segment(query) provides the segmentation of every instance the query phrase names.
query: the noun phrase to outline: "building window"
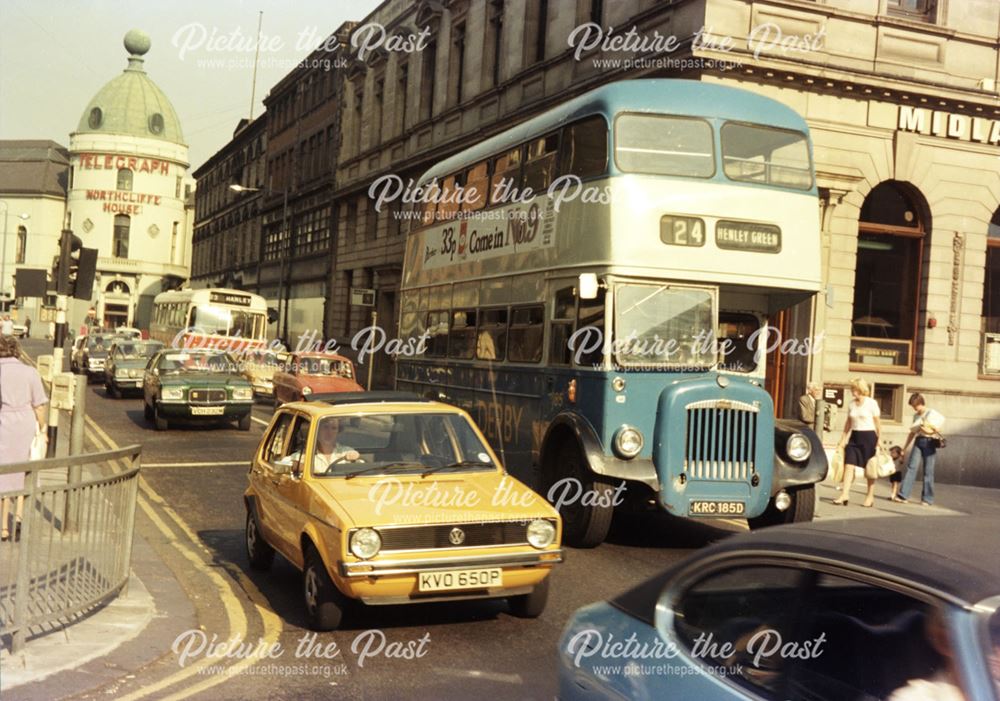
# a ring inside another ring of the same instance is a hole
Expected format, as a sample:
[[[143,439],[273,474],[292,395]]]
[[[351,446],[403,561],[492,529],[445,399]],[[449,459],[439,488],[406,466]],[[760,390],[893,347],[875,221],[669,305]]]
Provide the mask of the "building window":
[[[926,21],[931,21],[935,20],[936,10],[936,0],[887,0],[887,10],[889,14],[914,19]]]
[[[437,42],[433,40],[428,43],[426,48],[421,55],[422,68],[421,85],[421,101],[420,110],[421,120],[429,120],[433,114],[433,105],[435,85]]]
[[[175,198],[179,200],[181,196],[182,184],[183,179],[182,176],[176,176],[175,181]]]
[[[348,202],[346,217],[346,234],[345,239],[349,238],[356,239],[358,231],[357,223],[358,215],[358,208],[356,199],[353,199]]]
[[[494,87],[500,83],[501,65],[502,37],[504,6],[504,0],[490,0],[487,6],[488,17],[484,49],[484,80],[489,86]]]
[[[524,45],[525,55],[525,66],[542,61],[545,59],[548,0],[537,0],[527,4],[527,10],[525,18],[525,41]]]
[[[455,105],[462,103],[464,72],[465,36],[466,32],[464,23],[457,23],[452,28],[452,49],[449,70],[450,104]]]
[[[130,217],[126,215],[116,215],[114,219],[114,226],[112,252],[113,257],[120,258],[128,258],[130,226]]]
[[[590,0],[590,22],[603,26],[603,0]]]
[[[399,121],[397,133],[404,133],[406,126],[406,115],[409,67],[407,62],[399,63],[397,75],[395,102]]]
[[[374,147],[381,143],[383,111],[384,87],[384,76],[379,76],[374,81],[373,108],[371,117],[372,125],[372,134],[370,144]]]
[[[118,169],[117,176],[117,183],[116,187],[118,190],[131,191],[133,186],[133,172],[129,169],[123,169]]]
[[[179,222],[174,221],[172,224],[170,257],[170,264],[176,264],[177,260],[176,258],[179,232]]]
[[[17,235],[15,263],[17,264],[21,264],[25,263],[26,253],[27,231],[26,227],[22,225],[23,226],[18,226]]]
[[[355,147],[354,151],[355,155],[359,154],[363,151],[361,142],[362,132],[362,124],[363,118],[362,114],[363,102],[363,85],[359,83],[355,85],[354,92],[354,117],[352,127],[352,140]]]
[[[862,207],[859,226],[850,359],[851,364],[910,370],[916,370],[915,350],[925,231],[929,230],[922,213],[927,211],[918,192],[900,182],[888,181],[879,185],[870,192]]]
[[[1000,374],[1000,207],[994,213],[988,229],[982,312],[983,348],[982,371],[987,374]]]

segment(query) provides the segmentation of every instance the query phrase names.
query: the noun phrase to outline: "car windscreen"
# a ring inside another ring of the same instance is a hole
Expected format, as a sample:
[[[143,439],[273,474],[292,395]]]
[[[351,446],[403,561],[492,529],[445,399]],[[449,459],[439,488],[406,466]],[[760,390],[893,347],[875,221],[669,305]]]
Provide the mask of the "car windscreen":
[[[228,373],[237,372],[236,362],[226,353],[197,353],[178,351],[161,355],[158,366],[161,373],[204,372],[223,372]]]
[[[99,336],[97,337],[89,337],[87,341],[87,350],[91,352],[95,351],[102,352],[107,352],[109,344],[109,341],[103,337]]]
[[[496,469],[495,464],[488,450],[464,416],[452,413],[382,413],[350,417],[327,417],[320,419],[317,426],[312,469],[317,476],[349,477],[405,473],[482,471]]]

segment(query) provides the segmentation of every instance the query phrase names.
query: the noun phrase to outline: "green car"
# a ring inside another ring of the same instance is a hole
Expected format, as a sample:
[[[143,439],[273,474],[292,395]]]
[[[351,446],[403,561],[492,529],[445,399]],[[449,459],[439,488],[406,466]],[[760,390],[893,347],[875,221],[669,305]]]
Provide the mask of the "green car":
[[[142,391],[144,370],[148,362],[156,353],[164,348],[164,344],[157,341],[143,341],[121,338],[113,342],[104,371],[104,383],[107,396],[113,398],[121,398],[126,391]]]
[[[236,420],[240,430],[250,430],[253,393],[251,385],[240,373],[237,364],[229,354],[220,351],[163,349],[152,357],[146,366],[143,378],[144,417],[159,430],[167,430],[170,420],[206,421]]]

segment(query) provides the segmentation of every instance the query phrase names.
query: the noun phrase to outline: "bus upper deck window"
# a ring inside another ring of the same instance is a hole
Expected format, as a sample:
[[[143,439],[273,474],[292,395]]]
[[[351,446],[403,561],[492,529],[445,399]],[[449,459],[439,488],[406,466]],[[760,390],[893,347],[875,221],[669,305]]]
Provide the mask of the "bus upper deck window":
[[[557,132],[540,138],[534,139],[527,144],[527,157],[524,169],[524,188],[530,187],[534,195],[543,191],[550,185],[556,171],[559,142],[559,136]]]
[[[422,213],[420,222],[424,225],[431,225],[434,221],[437,201],[440,197],[440,186],[436,179],[425,184],[421,208]]]
[[[615,156],[618,167],[623,171],[659,175],[708,178],[715,174],[715,161],[712,129],[709,123],[701,119],[661,115],[622,114],[615,121]]]
[[[471,167],[465,174],[465,196],[462,206],[462,211],[477,211],[486,206],[489,188],[489,173],[487,161],[483,161]]]
[[[805,135],[800,132],[756,125],[728,123],[721,128],[721,140],[725,175],[732,180],[761,183],[802,190],[811,189],[813,181],[808,142]]]
[[[511,203],[514,195],[521,190],[521,174],[522,146],[518,146],[497,157],[493,161],[493,174],[491,178],[489,200],[491,205]]]
[[[460,176],[450,175],[443,180],[440,199],[437,207],[436,220],[448,222],[456,220],[456,215],[459,209],[459,201],[463,186],[460,180]]]
[[[565,127],[563,132],[560,150],[561,156],[560,174],[565,175],[569,174],[584,179],[604,174],[607,168],[608,148],[608,128],[603,116],[593,116]]]

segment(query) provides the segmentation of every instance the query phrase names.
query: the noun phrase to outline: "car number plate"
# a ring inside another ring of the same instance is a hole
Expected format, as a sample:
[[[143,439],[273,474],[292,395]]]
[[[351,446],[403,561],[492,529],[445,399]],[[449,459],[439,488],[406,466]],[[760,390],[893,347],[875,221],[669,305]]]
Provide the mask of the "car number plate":
[[[192,415],[223,415],[225,407],[223,406],[212,406],[210,407],[191,407],[191,411]]]
[[[497,587],[502,585],[502,568],[497,568],[425,572],[419,573],[418,588],[420,592],[484,588],[491,587]]]
[[[745,512],[745,504],[741,501],[725,501],[694,500],[690,502],[689,514],[692,516],[742,516]]]

